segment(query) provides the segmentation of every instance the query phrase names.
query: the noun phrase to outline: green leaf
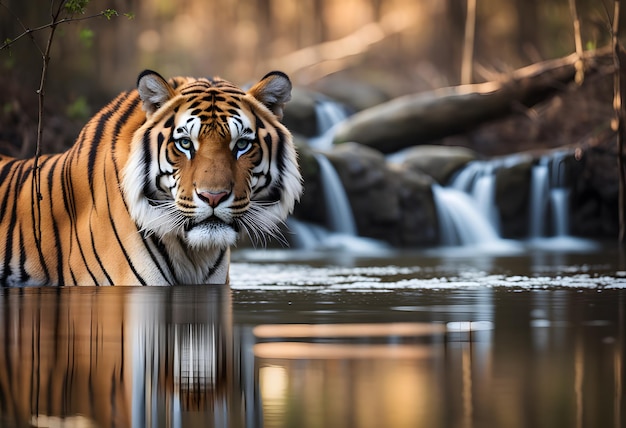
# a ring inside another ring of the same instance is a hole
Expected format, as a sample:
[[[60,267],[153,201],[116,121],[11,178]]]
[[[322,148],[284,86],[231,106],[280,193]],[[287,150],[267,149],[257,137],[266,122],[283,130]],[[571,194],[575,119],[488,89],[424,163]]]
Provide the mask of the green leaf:
[[[102,10],[102,15],[108,20],[109,20],[113,17],[114,17],[118,16],[118,12],[116,10],[112,9],[107,9],[103,11]]]
[[[90,0],[68,0],[65,5],[65,9],[71,14],[84,14],[87,6]]]
[[[135,18],[135,14],[132,12],[127,12],[129,13],[124,13],[124,16],[128,18],[129,20],[133,20]]]

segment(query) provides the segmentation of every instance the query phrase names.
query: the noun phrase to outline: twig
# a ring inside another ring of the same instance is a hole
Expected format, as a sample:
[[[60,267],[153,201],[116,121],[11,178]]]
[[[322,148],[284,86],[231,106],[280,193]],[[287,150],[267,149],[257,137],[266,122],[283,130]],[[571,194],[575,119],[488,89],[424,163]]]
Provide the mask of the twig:
[[[33,212],[35,240],[37,246],[41,251],[41,202],[43,198],[41,193],[40,168],[39,160],[40,160],[43,135],[45,90],[50,60],[51,49],[57,27],[61,24],[86,20],[103,16],[108,19],[119,14],[114,9],[108,9],[93,15],[74,17],[72,13],[83,13],[88,1],[74,4],[65,0],[60,0],[55,8],[55,0],[50,0],[50,22],[35,28],[28,28],[17,15],[13,13],[9,7],[2,2],[0,4],[12,14],[24,31],[13,39],[8,39],[0,45],[0,50],[7,48],[25,36],[29,36],[42,56],[42,69],[40,83],[38,90],[38,116],[36,148],[32,173],[33,177],[32,186],[32,193],[34,212]],[[41,49],[32,34],[46,29],[50,30],[47,40],[45,50]],[[60,18],[64,11],[68,16]],[[125,14],[131,20],[133,14]]]
[[[9,47],[22,38],[27,35],[32,37],[32,34],[49,28],[55,27],[61,24],[86,20],[100,17],[107,16],[107,11],[102,11],[100,13],[88,16],[84,16],[76,18],[72,17],[68,17],[60,19],[58,19],[58,15],[56,15],[57,19],[55,19],[51,22],[40,26],[35,28],[29,28],[23,25],[21,21],[16,17],[16,18],[24,30],[21,34],[12,39],[7,40],[0,46],[0,50],[4,49]],[[2,5],[6,8],[6,6],[2,3],[0,3]],[[39,50],[43,55],[43,51]]]
[[[43,132],[44,114],[45,87],[46,83],[51,49],[56,29],[59,24],[67,21],[63,19],[58,20],[65,2],[61,0],[56,11],[51,11],[51,15],[52,22],[42,28],[50,28],[50,33],[48,37],[45,50],[42,57],[42,69],[39,89],[37,90],[38,98],[38,122],[37,127],[36,150],[34,158],[33,175],[33,192],[35,211],[35,239],[37,247],[41,249],[41,201],[43,198],[41,193],[40,172],[39,157],[40,159]]]
[[[619,230],[618,241],[624,244],[626,236],[626,226],[625,209],[624,204],[626,200],[626,175],[624,170],[623,159],[624,119],[622,104],[621,81],[620,47],[619,38],[619,22],[620,4],[619,0],[615,0],[612,28],[612,36],[613,58],[615,68],[614,73],[614,99],[613,103],[615,115],[612,126],[616,132],[617,148],[617,161],[619,182],[618,193],[618,204]]]
[[[583,84],[585,69],[584,71],[583,52],[583,46],[582,42],[580,21],[578,17],[576,4],[576,0],[569,0],[570,11],[572,16],[574,30],[575,46],[576,52],[579,58],[575,64],[576,73],[575,78],[575,83],[579,85]]]
[[[471,84],[473,80],[472,71],[473,66],[474,46],[476,22],[476,6],[477,0],[467,0],[467,9],[465,27],[464,41],[462,62],[461,69],[461,84]]]

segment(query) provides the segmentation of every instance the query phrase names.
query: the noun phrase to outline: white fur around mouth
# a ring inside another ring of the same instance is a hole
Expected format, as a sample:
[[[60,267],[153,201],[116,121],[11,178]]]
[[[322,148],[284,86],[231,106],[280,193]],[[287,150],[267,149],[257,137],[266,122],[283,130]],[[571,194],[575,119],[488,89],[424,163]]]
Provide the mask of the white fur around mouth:
[[[185,225],[185,231],[189,231],[195,229],[199,227],[207,229],[211,229],[216,230],[224,228],[228,228],[233,229],[233,226],[227,223],[218,217],[213,215],[203,220],[198,222],[190,221]]]
[[[199,222],[190,222],[185,226],[186,240],[191,247],[200,248],[226,248],[235,244],[237,240],[238,234],[233,225],[227,223],[215,216],[212,216]]]

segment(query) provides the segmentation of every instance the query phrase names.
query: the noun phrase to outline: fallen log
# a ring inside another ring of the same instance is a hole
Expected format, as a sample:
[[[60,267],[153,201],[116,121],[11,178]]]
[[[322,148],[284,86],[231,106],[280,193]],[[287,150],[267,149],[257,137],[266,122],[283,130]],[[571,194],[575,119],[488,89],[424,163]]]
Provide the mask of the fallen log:
[[[476,84],[454,86],[421,93],[404,96],[362,111],[352,116],[337,128],[333,143],[356,142],[374,148],[384,153],[392,153],[411,146],[428,143],[448,136],[468,131],[487,121],[497,119],[518,110],[520,106],[529,107],[547,98],[573,81],[576,74],[576,64],[580,59],[576,53],[565,57],[538,63],[519,69],[507,75],[505,79]],[[612,51],[605,49],[584,54],[583,61],[587,73],[592,72],[596,64],[610,61]]]

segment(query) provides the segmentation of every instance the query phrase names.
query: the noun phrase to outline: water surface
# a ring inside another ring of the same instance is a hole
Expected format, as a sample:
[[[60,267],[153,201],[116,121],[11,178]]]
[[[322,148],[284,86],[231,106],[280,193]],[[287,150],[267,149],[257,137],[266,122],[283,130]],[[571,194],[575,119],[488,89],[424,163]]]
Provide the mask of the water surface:
[[[536,251],[497,256],[445,251],[410,253],[391,252],[382,257],[335,252],[317,253],[242,251],[234,255],[231,286],[39,288],[7,289],[0,291],[0,427],[45,426],[132,427],[537,427],[622,427],[626,425],[625,372],[626,274],[619,251],[572,252]]]

